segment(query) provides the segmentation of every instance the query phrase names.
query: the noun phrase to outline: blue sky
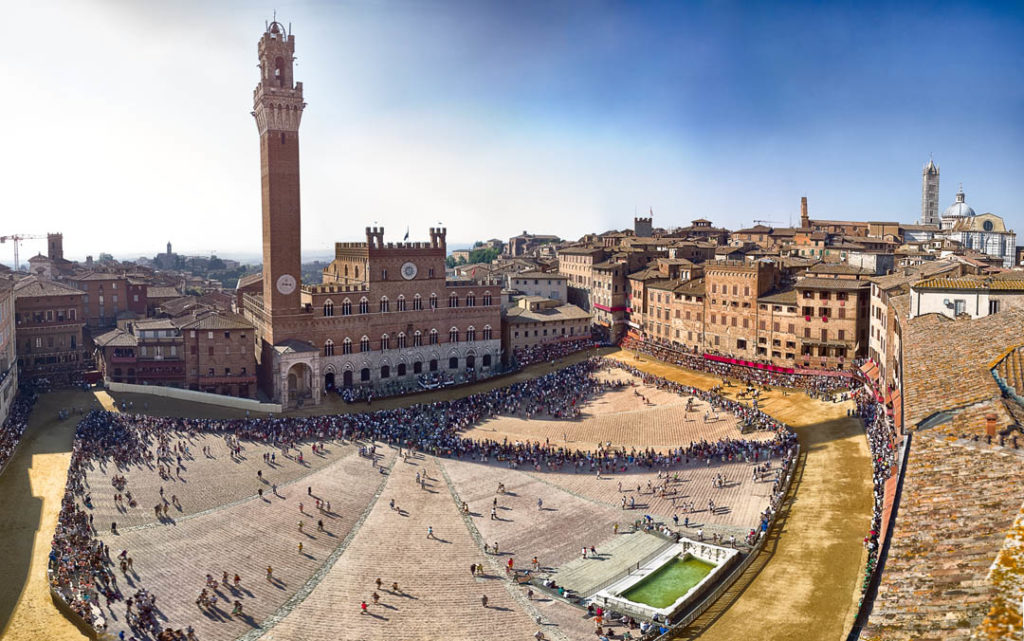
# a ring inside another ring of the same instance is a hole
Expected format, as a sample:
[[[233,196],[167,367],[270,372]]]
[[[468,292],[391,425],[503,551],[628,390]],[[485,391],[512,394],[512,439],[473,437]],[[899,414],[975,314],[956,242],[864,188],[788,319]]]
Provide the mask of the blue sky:
[[[675,226],[701,216],[735,229],[760,218],[788,224],[806,194],[813,217],[913,221],[920,215],[920,170],[931,152],[941,168],[941,202],[950,204],[961,181],[973,208],[1000,214],[1024,234],[1024,10],[1023,5],[819,3],[470,2],[355,0],[347,2],[217,3],[31,2],[6,10],[10,58],[1,68],[9,91],[0,114],[18,126],[8,133],[0,170],[6,179],[3,233],[63,231],[68,254],[152,255],[170,239],[180,252],[258,253],[260,244],[258,138],[249,113],[256,74],[256,42],[274,9],[297,38],[296,79],[304,82],[307,105],[301,131],[304,253],[330,251],[332,241],[360,239],[365,225],[384,224],[390,239],[426,238],[426,228],[443,221],[453,244],[529,231],[570,237],[631,224],[633,214],[653,207],[656,225]],[[11,262],[5,245],[0,261]]]

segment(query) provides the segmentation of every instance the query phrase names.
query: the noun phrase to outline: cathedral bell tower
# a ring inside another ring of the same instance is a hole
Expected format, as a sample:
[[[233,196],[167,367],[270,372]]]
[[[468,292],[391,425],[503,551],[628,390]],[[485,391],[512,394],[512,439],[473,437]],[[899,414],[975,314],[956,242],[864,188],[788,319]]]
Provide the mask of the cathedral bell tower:
[[[260,136],[263,250],[263,305],[271,324],[266,337],[272,341],[273,318],[296,313],[300,311],[301,262],[300,229],[300,198],[298,130],[304,106],[302,83],[295,83],[293,77],[294,48],[295,38],[276,20],[267,25],[258,45],[260,80],[254,91],[254,116]]]

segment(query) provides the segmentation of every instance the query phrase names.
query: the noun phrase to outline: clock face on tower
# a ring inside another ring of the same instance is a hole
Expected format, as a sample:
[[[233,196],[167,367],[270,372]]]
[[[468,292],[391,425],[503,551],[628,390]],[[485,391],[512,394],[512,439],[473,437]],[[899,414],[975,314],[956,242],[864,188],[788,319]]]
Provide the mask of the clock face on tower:
[[[401,270],[401,274],[405,280],[409,280],[413,279],[417,274],[418,269],[414,263],[410,262],[407,262],[402,265]]]
[[[294,277],[288,274],[284,274],[279,276],[276,282],[276,287],[279,293],[283,295],[289,295],[295,291],[296,285],[296,281]]]

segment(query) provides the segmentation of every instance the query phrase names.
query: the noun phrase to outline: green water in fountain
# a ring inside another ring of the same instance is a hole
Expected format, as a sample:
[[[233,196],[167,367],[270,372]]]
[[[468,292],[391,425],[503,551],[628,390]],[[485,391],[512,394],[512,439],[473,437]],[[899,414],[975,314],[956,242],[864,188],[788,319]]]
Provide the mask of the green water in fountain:
[[[715,565],[688,555],[684,558],[675,558],[621,594],[628,600],[658,608],[664,608],[674,604],[677,599],[688,592],[713,570]]]

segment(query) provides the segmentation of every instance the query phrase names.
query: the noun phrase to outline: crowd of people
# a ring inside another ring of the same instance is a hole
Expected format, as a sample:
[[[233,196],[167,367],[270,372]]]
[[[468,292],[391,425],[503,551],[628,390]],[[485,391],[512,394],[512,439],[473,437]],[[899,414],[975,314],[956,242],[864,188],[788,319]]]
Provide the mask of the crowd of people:
[[[663,344],[627,337],[619,345],[624,349],[638,353],[692,370],[707,373],[723,379],[729,378],[762,388],[792,388],[805,390],[810,396],[821,399],[830,398],[837,392],[848,390],[856,386],[856,379],[843,376],[810,375],[776,372],[765,369],[707,359],[701,353],[692,353],[679,346]]]
[[[515,348],[513,352],[513,357],[517,367],[525,367],[536,363],[553,361],[567,356],[578,351],[606,345],[605,341],[592,337],[588,337],[562,341]]]
[[[463,398],[358,414],[270,418],[220,419],[157,417],[138,414],[92,411],[77,426],[63,506],[54,538],[50,564],[52,585],[75,611],[92,623],[101,619],[100,596],[109,601],[123,599],[109,550],[97,537],[98,528],[117,529],[116,523],[94,524],[89,512],[90,492],[84,476],[97,463],[118,471],[134,465],[165,466],[168,474],[181,452],[182,438],[203,432],[221,434],[239,455],[249,441],[287,450],[299,443],[343,439],[368,443],[379,442],[430,454],[484,462],[497,461],[514,468],[522,466],[593,473],[660,470],[672,466],[703,465],[743,460],[761,464],[775,457],[789,461],[796,443],[795,433],[757,409],[724,398],[712,391],[704,391],[640,372],[617,361],[593,357],[538,378]],[[564,444],[464,438],[460,432],[498,414],[532,417],[572,418],[578,416],[588,400],[603,391],[630,384],[625,380],[603,380],[594,374],[610,367],[643,378],[644,383],[702,399],[720,410],[736,413],[757,429],[775,431],[775,438],[766,441],[737,438],[690,442],[665,451],[597,445],[594,449],[570,449]],[[134,631],[160,633],[160,623],[151,611],[138,607],[136,615],[128,620]],[[112,477],[115,490],[131,496],[119,474]],[[138,605],[152,601],[156,597],[145,595]]]
[[[862,597],[869,587],[870,579],[876,568],[879,549],[879,538],[883,514],[886,483],[896,470],[897,436],[891,421],[887,417],[883,405],[877,401],[868,390],[864,389],[854,392],[853,397],[857,405],[855,412],[863,422],[872,458],[873,510],[871,525],[864,542],[868,555],[862,587]]]
[[[16,449],[27,426],[29,416],[37,398],[37,393],[32,386],[24,385],[19,388],[17,395],[10,406],[7,417],[0,426],[0,471],[1,473]]]

